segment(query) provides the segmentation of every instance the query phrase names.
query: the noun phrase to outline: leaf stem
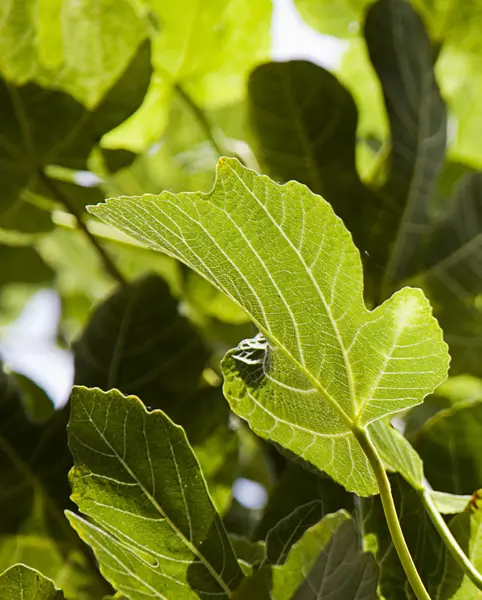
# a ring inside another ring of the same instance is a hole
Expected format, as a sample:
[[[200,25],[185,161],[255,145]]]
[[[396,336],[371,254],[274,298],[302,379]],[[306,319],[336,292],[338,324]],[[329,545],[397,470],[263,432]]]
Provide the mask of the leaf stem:
[[[174,88],[185,103],[191,110],[195,116],[216,153],[218,157],[225,156],[235,156],[242,164],[246,166],[246,161],[236,152],[227,151],[227,149],[223,147],[215,133],[215,129],[205,113],[202,109],[186,91],[180,83],[174,84]]]
[[[379,489],[383,508],[390,534],[395,548],[409,582],[418,600],[431,600],[429,595],[422,581],[414,563],[403,534],[392,495],[390,483],[381,459],[365,428],[354,427],[353,433],[362,448],[370,463],[375,475]]]
[[[86,236],[97,253],[106,271],[116,282],[122,286],[127,285],[127,282],[116,266],[112,259],[92,233],[90,231],[77,210],[68,197],[60,190],[52,179],[48,177],[43,170],[39,170],[39,177],[42,182],[55,198],[75,219],[79,228]]]
[[[427,489],[421,495],[426,509],[433,524],[443,541],[449,551],[454,559],[467,576],[478,589],[482,590],[482,576],[477,570],[467,556],[463,551],[436,507]]]
[[[212,145],[218,156],[224,156],[225,153],[214,134],[213,127],[205,113],[194,100],[178,82],[173,86],[177,92],[196,117],[204,132]]]

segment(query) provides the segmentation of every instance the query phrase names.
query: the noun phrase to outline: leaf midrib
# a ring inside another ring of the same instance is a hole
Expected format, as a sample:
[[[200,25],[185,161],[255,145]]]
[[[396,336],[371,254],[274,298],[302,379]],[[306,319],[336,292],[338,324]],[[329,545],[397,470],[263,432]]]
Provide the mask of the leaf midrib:
[[[139,486],[142,491],[153,506],[163,517],[174,532],[182,541],[191,552],[195,556],[202,562],[221,588],[230,599],[231,591],[227,585],[204,555],[200,553],[193,543],[188,540],[181,531],[163,510],[158,502],[137,477],[129,466],[110,443],[92,419],[83,401],[79,399],[83,409],[89,421],[99,436],[110,449],[124,468],[132,478]],[[141,405],[143,411],[143,419],[147,415],[145,408]],[[154,411],[151,414],[158,412],[162,414],[162,411]]]
[[[357,415],[357,406],[353,376],[346,349],[345,347],[335,320],[328,304],[316,280],[307,266],[303,258],[297,250],[289,238],[275,221],[270,213],[264,205],[249,188],[229,164],[225,163],[237,178],[246,190],[259,205],[279,232],[289,245],[305,270],[315,289],[324,307],[342,353],[348,384],[351,402],[354,415]],[[332,396],[325,389],[318,380],[309,372],[307,368],[301,365],[296,361],[310,381],[334,406],[339,414],[348,421],[351,430],[356,424],[356,419],[351,419]],[[289,358],[295,360],[290,351],[278,342],[275,344],[282,349]],[[273,336],[267,335],[268,339]]]

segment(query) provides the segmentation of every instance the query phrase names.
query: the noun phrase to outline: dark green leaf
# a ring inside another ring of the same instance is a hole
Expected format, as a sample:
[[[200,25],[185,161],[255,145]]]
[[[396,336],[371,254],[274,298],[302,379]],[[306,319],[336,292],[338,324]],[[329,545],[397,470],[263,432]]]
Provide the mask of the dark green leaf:
[[[102,136],[127,118],[141,102],[147,88],[151,73],[149,47],[145,43],[140,48],[128,68],[94,109],[89,110],[65,93],[42,88],[38,84],[30,83],[17,87],[5,80],[0,80],[0,127],[1,131],[0,160],[0,174],[3,184],[0,214],[13,206],[22,190],[33,183],[39,172],[47,165],[56,164],[74,169],[86,169],[89,155]]]
[[[0,487],[2,491],[0,499],[0,571],[18,562],[26,563],[46,574],[65,590],[68,598],[76,598],[78,593],[82,593],[87,600],[96,600],[98,594],[107,593],[108,589],[89,563],[91,558],[89,553],[82,552],[82,546],[70,528],[63,511],[71,506],[67,476],[71,463],[67,445],[66,427],[68,416],[68,408],[55,412],[49,420],[41,424],[30,422],[25,413],[23,402],[13,381],[1,371],[0,376]]]
[[[471,494],[482,485],[482,458],[480,450],[480,441],[482,437],[482,399],[459,402],[450,408],[442,410],[429,420],[416,435],[413,442],[416,449],[424,461],[426,478],[435,489],[456,494]]]
[[[383,265],[387,246],[390,250],[384,276],[384,293],[391,291],[394,284],[409,275],[420,243],[421,235],[426,229],[428,207],[437,177],[444,159],[446,142],[446,111],[434,74],[434,55],[432,45],[420,17],[406,0],[379,0],[370,7],[367,13],[364,32],[371,60],[381,81],[390,124],[392,149],[390,154],[388,178],[381,191],[384,197],[385,208],[380,214],[377,225],[380,238],[375,247],[378,254],[379,263]]]
[[[419,573],[426,586],[430,586],[440,580],[442,569],[439,554],[443,545],[425,510],[417,492],[399,477],[395,475],[390,477],[391,486],[404,536]],[[375,555],[380,568],[379,590],[382,596],[391,600],[404,600],[416,598],[407,580],[389,533],[379,497],[367,499],[359,499],[357,512],[364,538],[364,547]]]
[[[482,568],[482,554],[481,550],[482,534],[482,509],[481,505],[482,491],[478,490],[464,511],[452,519],[449,524],[450,529],[455,538],[476,569],[480,572]],[[443,568],[443,573],[438,584],[433,586],[432,596],[442,600],[478,600],[480,596],[480,591],[462,571],[446,547],[442,547],[439,555]]]
[[[13,246],[0,244],[0,262],[2,267],[0,270],[0,286],[15,282],[33,284],[47,284],[52,281],[54,274],[50,266],[45,263],[33,246]]]
[[[190,399],[198,388],[202,373],[208,358],[208,353],[199,336],[179,312],[178,301],[172,296],[166,283],[159,276],[151,275],[136,281],[118,290],[95,310],[81,337],[74,345],[75,369],[75,383],[107,390],[115,387],[127,395],[134,394],[141,398],[146,405],[167,410],[174,420],[186,409],[180,405]]]
[[[251,577],[246,579],[234,596],[235,600],[315,600],[319,598],[339,597],[345,600],[375,600],[376,595],[378,571],[373,555],[359,553],[358,535],[353,523],[343,511],[329,515],[307,530],[304,534],[292,547],[283,564],[265,562]]]
[[[254,533],[254,539],[264,539],[268,533],[272,529],[283,519],[287,517],[299,507],[315,500],[321,501],[323,508],[323,513],[328,514],[342,508],[349,508],[351,496],[330,478],[315,470],[308,470],[290,460],[288,465],[280,477],[270,496],[262,518]]]
[[[373,211],[377,205],[375,196],[360,180],[355,164],[355,148],[358,114],[354,100],[350,93],[331,73],[312,63],[304,61],[292,61],[283,63],[269,63],[256,68],[250,76],[249,84],[250,116],[259,141],[259,155],[263,163],[273,175],[285,181],[294,180],[304,183],[314,192],[323,196],[332,206],[353,234],[357,243],[367,245],[360,230],[372,221]]]
[[[54,583],[36,571],[24,565],[19,564],[12,567],[5,572],[0,576],[0,597],[4,600],[65,600],[62,591],[55,589]]]
[[[242,574],[225,530],[208,494],[203,476],[184,432],[159,410],[149,413],[136,397],[125,397],[115,390],[108,393],[76,387],[72,396],[72,412],[69,428],[69,440],[75,463],[71,476],[74,500],[91,521],[69,513],[70,522],[84,540],[92,546],[105,576],[117,590],[134,600],[153,593],[164,597],[194,599],[215,594],[220,598],[229,598],[233,589],[242,581]]]

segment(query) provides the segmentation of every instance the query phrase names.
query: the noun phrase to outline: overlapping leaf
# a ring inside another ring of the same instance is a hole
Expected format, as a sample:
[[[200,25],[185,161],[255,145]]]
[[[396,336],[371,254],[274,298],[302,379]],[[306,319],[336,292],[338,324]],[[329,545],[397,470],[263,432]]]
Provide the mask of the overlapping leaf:
[[[19,564],[12,567],[5,572],[0,576],[0,597],[4,600],[42,600],[64,600],[64,596],[62,592],[56,589],[52,581],[44,577],[38,572],[24,565]]]
[[[439,581],[443,570],[440,555],[443,544],[425,511],[419,495],[398,476],[393,476],[390,481],[399,517],[405,538],[416,566],[424,583],[428,587]],[[404,600],[416,598],[409,584],[395,549],[383,515],[383,511],[379,497],[361,500],[357,502],[357,513],[364,538],[364,548],[374,553],[380,568],[379,591],[382,596],[395,600]]]
[[[354,427],[363,427],[390,414],[417,404],[446,376],[448,357],[437,323],[432,317],[428,303],[419,290],[405,289],[371,312],[363,305],[361,258],[344,226],[326,202],[295,181],[281,186],[242,167],[235,159],[221,159],[212,193],[150,196],[115,199],[90,211],[154,248],[160,249],[188,264],[244,308],[263,334],[243,342],[224,359],[225,391],[235,412],[249,421],[255,432],[280,444],[329,473],[344,486],[362,495],[376,492],[377,488],[371,468],[352,432]]]
[[[72,413],[69,428],[69,440],[75,463],[71,476],[74,500],[91,521],[69,513],[70,522],[82,538],[93,548],[105,577],[122,593],[133,600],[154,594],[163,597],[194,599],[215,595],[220,598],[229,598],[242,579],[242,574],[225,530],[208,494],[202,473],[182,429],[174,424],[160,410],[149,413],[137,398],[123,396],[115,390],[108,393],[76,387],[72,397]]]
[[[35,83],[27,83],[18,87],[6,80],[0,80],[0,176],[2,180],[3,190],[0,206],[0,214],[12,207],[17,200],[21,191],[31,185],[45,165],[55,164],[75,169],[85,169],[89,154],[104,134],[123,121],[137,108],[144,96],[151,74],[149,46],[143,44],[125,71],[94,109],[89,110],[64,92],[48,90]],[[5,226],[8,222],[2,223],[0,218],[0,225]]]
[[[479,489],[467,505],[465,510],[451,519],[449,526],[455,538],[474,566],[479,572],[482,568],[482,554],[480,549],[482,538],[482,528],[481,491]],[[439,581],[433,588],[432,595],[443,600],[475,600],[480,597],[480,591],[469,578],[465,575],[447,549],[442,546],[440,555],[443,571]]]
[[[382,258],[385,251],[384,245],[391,249],[384,277],[385,291],[390,290],[396,282],[406,277],[412,267],[412,262],[420,243],[420,234],[425,231],[427,220],[427,209],[438,173],[444,160],[446,141],[446,111],[434,74],[434,57],[432,45],[420,17],[405,0],[381,0],[371,6],[367,13],[364,32],[371,60],[381,82],[391,129],[391,151],[389,159],[389,171],[386,183],[381,191],[385,197],[386,206],[379,219],[380,238],[376,247]]]
[[[67,92],[80,102],[91,107],[96,105],[128,65],[147,32],[145,25],[137,15],[133,6],[128,0],[117,0],[114,5],[110,0],[61,0],[57,2],[42,2],[38,0],[27,0],[20,2],[7,0],[0,5],[0,70],[7,79],[19,85],[32,81]]]
[[[359,552],[358,536],[353,523],[344,511],[326,516],[319,522],[306,530],[291,548],[286,552],[281,548],[269,549],[275,535],[267,540],[265,560],[250,578],[246,579],[234,595],[235,600],[313,600],[335,596],[348,600],[376,599],[378,569],[373,556]],[[297,532],[296,515],[301,516],[298,509],[295,514],[287,518],[287,523],[291,523],[293,535]]]
[[[236,456],[237,440],[235,432],[228,427],[229,409],[219,388],[201,387],[202,374],[209,357],[208,349],[199,335],[180,312],[178,300],[172,295],[166,282],[158,276],[151,274],[122,287],[96,308],[81,336],[74,345],[75,384],[106,390],[116,388],[126,395],[131,394],[140,397],[149,408],[161,408],[175,422],[184,428],[198,458],[218,508],[227,508],[231,497],[230,486],[235,476],[235,470],[223,468]]]
[[[70,506],[67,474],[71,464],[66,440],[67,408],[55,413],[47,421],[40,423],[30,422],[26,415],[20,394],[13,379],[5,375],[2,370],[0,374],[0,487],[2,491],[0,499],[0,572],[18,562],[23,562],[42,571],[64,589],[68,598],[75,598],[81,592],[87,600],[93,600],[109,589],[89,563],[91,554],[82,552],[82,546],[73,534],[62,511]],[[34,407],[30,403],[29,414]]]
[[[363,229],[372,221],[378,202],[373,192],[361,182],[355,164],[355,151],[358,111],[350,92],[327,70],[306,61],[292,61],[283,63],[270,63],[260,66],[252,72],[249,82],[250,115],[252,123],[257,134],[259,154],[263,165],[267,166],[269,172],[285,181],[294,180],[304,183],[314,192],[321,195],[329,201],[355,237],[356,241],[368,248]]]
[[[452,407],[440,411],[423,426],[414,438],[413,442],[415,447],[424,461],[426,477],[435,489],[456,494],[471,494],[482,485],[482,459],[480,451],[480,442],[482,434],[482,399],[459,402]]]

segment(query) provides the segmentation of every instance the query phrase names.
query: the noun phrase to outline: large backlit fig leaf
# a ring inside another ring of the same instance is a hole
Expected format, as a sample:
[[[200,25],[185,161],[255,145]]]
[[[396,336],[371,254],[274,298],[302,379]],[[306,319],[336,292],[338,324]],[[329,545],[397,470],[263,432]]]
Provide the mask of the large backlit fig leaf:
[[[327,202],[295,181],[282,186],[241,166],[235,159],[220,159],[215,186],[209,194],[172,194],[114,199],[90,209],[93,213],[153,248],[162,250],[188,264],[245,309],[261,332],[255,339],[244,341],[224,359],[225,392],[234,411],[247,420],[254,431],[294,452],[326,472],[348,489],[362,495],[378,492],[374,475],[352,431],[418,403],[446,377],[448,354],[437,322],[432,318],[429,304],[420,290],[404,288],[371,312],[364,306],[360,255],[344,225]]]
[[[266,558],[252,576],[244,580],[240,588],[232,597],[236,600],[315,600],[319,598],[339,597],[345,600],[376,600],[378,569],[374,557],[370,554],[360,552],[358,535],[353,522],[343,510],[337,513],[327,515],[320,521],[307,529],[288,551],[270,556],[268,539]],[[299,510],[286,519],[293,521]]]
[[[116,390],[106,393],[99,390],[75,387],[71,399],[72,409],[69,427],[69,441],[75,464],[70,476],[73,489],[73,499],[90,521],[69,512],[69,520],[79,534],[94,550],[102,573],[115,588],[132,600],[143,598],[147,595],[193,600],[214,595],[219,598],[229,598],[242,579],[242,574],[226,532],[209,496],[201,470],[183,430],[160,411],[148,412],[137,397],[125,397]]]
[[[52,581],[46,578],[37,571],[21,564],[12,567],[0,575],[0,597],[4,600],[65,600],[62,591],[56,589]]]
[[[379,0],[368,9],[364,28],[364,32],[371,60],[381,82],[391,130],[391,147],[387,180],[381,191],[385,198],[385,209],[381,211],[378,224],[380,239],[377,245],[382,262],[388,246],[390,252],[384,276],[385,291],[391,291],[395,283],[406,277],[412,267],[411,263],[419,246],[421,235],[425,230],[428,204],[445,155],[447,119],[445,106],[438,87],[434,72],[434,51],[422,20],[406,0]]]

